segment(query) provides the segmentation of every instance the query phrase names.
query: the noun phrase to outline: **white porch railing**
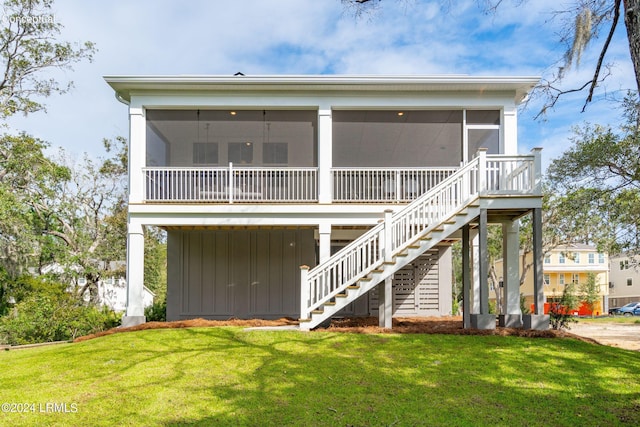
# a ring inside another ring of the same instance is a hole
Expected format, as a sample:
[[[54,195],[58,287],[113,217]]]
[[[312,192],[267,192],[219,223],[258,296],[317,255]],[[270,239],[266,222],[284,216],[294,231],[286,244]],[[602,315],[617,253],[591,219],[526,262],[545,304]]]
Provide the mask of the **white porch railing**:
[[[144,168],[145,182],[145,200],[152,202],[214,202],[223,203],[246,202],[317,202],[317,168],[260,168],[236,167],[231,164],[227,168],[201,168],[163,167]]]
[[[236,167],[231,163],[228,167],[153,167],[143,168],[145,186],[144,200],[148,202],[231,203],[313,203],[318,201],[318,168],[285,168]],[[332,168],[332,201],[342,203],[379,203],[410,202],[451,177],[459,168],[448,167],[440,168]],[[497,193],[511,193],[522,191],[534,177],[533,155],[528,161],[525,156],[486,155],[486,191]]]
[[[412,200],[434,187],[456,171],[458,167],[430,168],[367,168],[332,168],[333,189],[333,200],[337,202],[354,202],[358,203],[365,202],[404,202]]]
[[[476,158],[446,178],[408,205],[380,223],[311,270],[301,269],[301,319],[309,319],[313,311],[319,309],[338,295],[346,292],[348,287],[382,265],[383,261],[391,261],[393,255],[401,252],[422,236],[438,226],[449,216],[461,209],[474,199],[483,194],[505,193],[524,194],[539,194],[540,164],[540,153],[536,150],[533,155],[517,156],[487,156],[485,150],[481,150]]]

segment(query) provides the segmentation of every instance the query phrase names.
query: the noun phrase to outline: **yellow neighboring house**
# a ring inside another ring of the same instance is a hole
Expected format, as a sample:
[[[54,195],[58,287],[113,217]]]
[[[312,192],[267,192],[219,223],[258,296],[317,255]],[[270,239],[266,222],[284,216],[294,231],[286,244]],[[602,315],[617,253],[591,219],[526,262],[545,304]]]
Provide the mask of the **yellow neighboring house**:
[[[593,273],[599,288],[600,299],[594,306],[593,315],[599,315],[608,313],[609,283],[609,262],[607,254],[598,252],[594,246],[580,244],[555,248],[548,252],[544,258],[543,267],[543,277],[545,301],[549,303],[556,302],[560,299],[566,283],[574,282],[579,285],[586,282],[589,273]],[[529,269],[520,290],[525,297],[527,306],[533,305],[533,270]],[[590,314],[584,306],[578,309],[580,315],[586,315]],[[499,273],[503,270],[501,260],[496,263],[496,269]],[[527,262],[531,263],[531,252],[527,256]]]

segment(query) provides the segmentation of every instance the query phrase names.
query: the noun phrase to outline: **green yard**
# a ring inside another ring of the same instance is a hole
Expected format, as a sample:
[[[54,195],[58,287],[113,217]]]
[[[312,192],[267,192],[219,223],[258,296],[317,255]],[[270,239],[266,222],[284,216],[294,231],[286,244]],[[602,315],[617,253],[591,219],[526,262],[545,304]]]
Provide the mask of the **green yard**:
[[[147,426],[180,425],[328,426],[519,425],[619,425],[640,422],[640,353],[595,345],[571,339],[399,334],[372,335],[328,332],[301,333],[294,331],[246,331],[237,327],[151,330],[116,334],[80,343],[0,352],[0,393],[3,406],[0,425],[118,425]]]

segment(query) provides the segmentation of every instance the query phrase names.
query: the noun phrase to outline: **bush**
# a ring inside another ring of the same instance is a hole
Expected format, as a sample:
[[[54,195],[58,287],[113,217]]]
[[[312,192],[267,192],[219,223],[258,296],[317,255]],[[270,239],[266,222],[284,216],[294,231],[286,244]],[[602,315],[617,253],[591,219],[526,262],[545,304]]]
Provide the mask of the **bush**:
[[[162,299],[154,302],[152,305],[145,308],[145,316],[147,321],[166,321],[166,298]]]
[[[54,293],[42,293],[31,294],[15,306],[11,313],[0,319],[0,342],[14,345],[71,340],[79,336],[95,333],[118,325],[120,316],[107,309],[101,309],[94,306],[88,306],[77,297],[66,292]]]
[[[521,312],[524,316],[525,315],[531,314],[530,306],[527,304],[526,297],[524,294],[520,294],[520,306]]]
[[[454,316],[456,316],[460,314],[460,302],[454,297],[452,301],[452,313],[450,313]]]
[[[571,283],[567,283],[564,287],[562,296],[559,302],[551,304],[549,309],[550,321],[551,327],[556,330],[565,329],[570,329],[570,323],[575,323],[576,321],[572,313],[572,311],[576,309],[581,302],[575,293],[575,284]]]

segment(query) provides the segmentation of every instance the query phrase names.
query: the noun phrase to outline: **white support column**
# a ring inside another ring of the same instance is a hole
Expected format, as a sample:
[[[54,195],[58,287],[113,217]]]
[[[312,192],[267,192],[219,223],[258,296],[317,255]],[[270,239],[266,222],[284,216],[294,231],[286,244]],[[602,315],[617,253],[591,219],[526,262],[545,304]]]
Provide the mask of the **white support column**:
[[[440,246],[439,249],[438,265],[439,305],[440,315],[442,316],[453,315],[452,310],[452,277],[453,273],[452,260],[452,250],[450,246]]]
[[[488,285],[488,269],[489,265],[488,258],[489,258],[487,241],[488,239],[488,214],[487,209],[480,209],[478,229],[479,236],[478,278],[480,283],[478,297],[480,309],[479,314],[471,314],[471,327],[478,329],[495,329],[496,325],[496,316],[493,314],[489,314],[488,297],[489,290]]]
[[[143,174],[142,169],[146,164],[146,121],[144,112],[144,108],[131,106],[129,111],[130,117],[129,154],[129,203],[139,203],[143,202],[144,198],[145,180]]]
[[[319,203],[331,203],[332,199],[332,177],[331,173],[332,163],[332,116],[330,108],[320,108],[318,112],[318,166],[319,170],[318,175],[318,197]]]
[[[392,309],[393,291],[392,286],[393,278],[389,277],[382,282],[378,284],[378,305],[379,327],[390,329],[392,328]]]
[[[301,287],[300,292],[300,330],[309,330],[309,326],[302,320],[309,320],[311,316],[308,310],[310,293],[309,294],[308,275],[309,267],[303,264],[300,268]]]
[[[470,328],[471,296],[471,265],[472,261],[470,255],[470,226],[467,224],[462,227],[462,280],[463,328]]]
[[[503,270],[502,274],[503,278],[503,302],[504,310],[499,320],[500,326],[511,327],[522,327],[520,304],[519,273],[519,224],[517,220],[515,221],[507,221],[502,224],[503,238]]]
[[[321,263],[327,259],[331,256],[331,228],[332,228],[330,223],[320,223],[319,226],[319,262]]]
[[[471,247],[471,272],[470,307],[469,314],[480,314],[480,303],[479,296],[480,290],[479,267],[479,237],[477,228],[470,231]]]
[[[127,256],[127,299],[126,312],[122,319],[122,326],[124,327],[137,325],[145,322],[143,295],[144,271],[144,238],[142,225],[134,222],[129,219],[128,229]]]
[[[543,285],[543,265],[542,230],[542,208],[533,208],[532,213],[533,241],[533,253],[534,301],[534,313],[523,316],[524,329],[529,329],[544,330],[549,329],[550,321],[549,315],[544,315],[544,303],[545,299]]]
[[[501,153],[509,155],[514,155],[518,154],[517,149],[517,107],[513,105],[511,106],[505,106],[503,114],[503,122],[502,149]]]

